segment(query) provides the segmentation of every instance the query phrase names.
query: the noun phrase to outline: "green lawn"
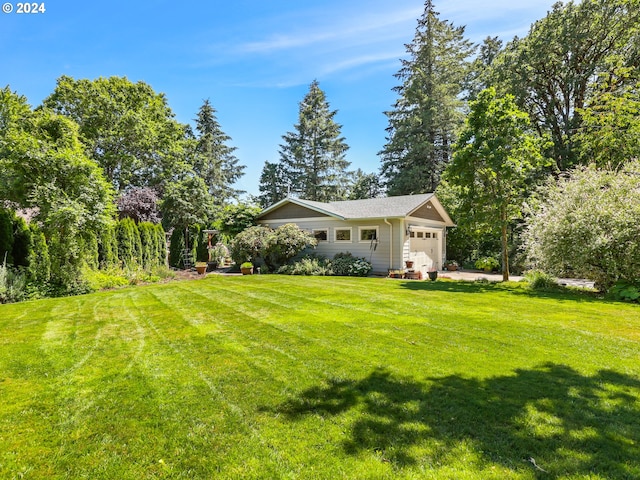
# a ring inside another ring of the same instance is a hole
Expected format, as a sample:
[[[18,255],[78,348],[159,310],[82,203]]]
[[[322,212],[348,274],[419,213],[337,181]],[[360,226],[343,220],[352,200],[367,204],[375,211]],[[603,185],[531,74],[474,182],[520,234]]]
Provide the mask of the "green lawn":
[[[609,479],[640,478],[640,307],[591,299],[585,295],[529,293],[519,286],[447,282],[408,282],[388,279],[272,276],[226,277],[210,276],[205,279],[0,306],[0,478],[147,479],[153,478],[440,479]]]

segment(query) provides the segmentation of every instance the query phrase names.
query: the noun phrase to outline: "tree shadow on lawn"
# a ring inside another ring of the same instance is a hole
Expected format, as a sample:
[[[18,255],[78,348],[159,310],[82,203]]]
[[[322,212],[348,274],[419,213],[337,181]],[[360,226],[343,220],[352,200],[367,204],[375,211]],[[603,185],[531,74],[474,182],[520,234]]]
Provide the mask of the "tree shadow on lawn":
[[[297,397],[275,408],[276,412],[294,421],[308,415],[337,416],[354,409],[358,414],[343,445],[346,454],[354,454],[365,450],[374,451],[400,468],[420,463],[446,465],[460,460],[450,457],[464,445],[470,445],[481,460],[519,471],[530,470],[542,478],[552,478],[562,475],[600,475],[604,478],[640,478],[640,379],[613,371],[603,370],[592,376],[584,376],[565,365],[547,364],[531,370],[516,370],[514,374],[481,380],[454,375],[441,378],[428,378],[424,384],[411,379],[397,377],[380,368],[361,380],[330,380],[327,384],[306,390]],[[417,459],[413,446],[427,448]]]

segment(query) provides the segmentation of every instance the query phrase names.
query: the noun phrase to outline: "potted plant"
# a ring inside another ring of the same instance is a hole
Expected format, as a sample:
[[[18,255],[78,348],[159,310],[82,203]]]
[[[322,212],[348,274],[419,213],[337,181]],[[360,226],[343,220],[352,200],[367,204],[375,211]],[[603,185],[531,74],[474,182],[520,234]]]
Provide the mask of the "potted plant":
[[[412,260],[409,260],[405,261],[406,268],[410,270],[411,269],[413,269],[414,261]]]
[[[455,260],[447,260],[445,264],[445,268],[449,271],[455,271],[458,269],[459,265]]]
[[[206,273],[207,267],[207,262],[196,262],[195,265],[196,270],[198,274],[202,275]]]
[[[252,263],[247,261],[241,264],[240,268],[243,275],[252,275],[253,273],[253,265]]]
[[[430,267],[427,272],[429,277],[431,281],[435,281],[437,279],[438,273],[437,269],[434,267]]]
[[[484,270],[486,272],[490,272],[498,268],[500,264],[498,260],[492,257],[482,257],[476,261],[474,265],[478,269]]]

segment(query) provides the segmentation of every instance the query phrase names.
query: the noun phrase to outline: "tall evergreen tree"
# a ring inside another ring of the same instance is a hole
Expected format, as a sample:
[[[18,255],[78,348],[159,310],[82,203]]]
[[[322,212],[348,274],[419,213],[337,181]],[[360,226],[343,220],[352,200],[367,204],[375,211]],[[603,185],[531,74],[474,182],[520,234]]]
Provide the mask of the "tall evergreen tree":
[[[402,60],[402,66],[396,76],[402,83],[393,89],[399,96],[392,111],[386,113],[389,119],[387,142],[380,154],[382,161],[381,171],[386,180],[388,193],[394,195],[434,191],[439,181],[441,173],[451,157],[456,128],[460,126],[464,118],[461,111],[462,105],[460,98],[469,64],[468,57],[473,53],[473,44],[464,38],[464,27],[455,27],[447,21],[440,20],[431,0],[426,0],[424,12],[418,23],[413,42],[405,46],[410,58]]]
[[[216,111],[207,98],[200,108],[195,120],[196,124],[197,138],[196,153],[193,166],[196,174],[204,179],[215,202],[222,205],[228,200],[245,192],[233,188],[233,184],[244,174],[245,166],[239,164],[239,160],[232,153],[237,149],[226,144],[232,139],[223,132],[216,116]]]
[[[341,134],[341,126],[333,120],[338,110],[330,110],[325,94],[320,88],[318,83],[315,79],[310,86],[309,91],[299,105],[299,119],[294,132],[289,132],[283,136],[284,143],[280,145],[280,159],[282,167],[291,186],[291,192],[309,200],[327,201],[345,198],[349,177],[348,168],[350,164],[345,158],[345,153],[349,148]]]
[[[266,161],[261,174],[259,188],[260,194],[258,197],[259,205],[265,208],[287,197],[289,190],[289,182],[283,167],[281,163]]]

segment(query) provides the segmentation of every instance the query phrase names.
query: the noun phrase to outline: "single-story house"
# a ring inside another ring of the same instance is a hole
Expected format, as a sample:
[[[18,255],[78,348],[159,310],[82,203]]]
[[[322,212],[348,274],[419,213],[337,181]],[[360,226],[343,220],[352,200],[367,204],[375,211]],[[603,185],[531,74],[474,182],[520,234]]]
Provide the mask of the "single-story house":
[[[415,262],[413,268],[425,274],[431,268],[442,269],[446,256],[446,227],[456,226],[433,193],[423,194],[346,201],[322,202],[311,201],[295,198],[287,198],[263,210],[257,217],[258,223],[273,228],[289,223],[294,223],[304,230],[311,231],[318,241],[316,252],[330,258],[339,253],[349,252],[358,257],[364,257],[372,263],[374,272],[386,273],[391,269],[403,269],[407,260]]]

